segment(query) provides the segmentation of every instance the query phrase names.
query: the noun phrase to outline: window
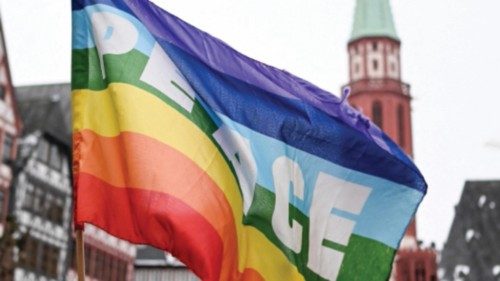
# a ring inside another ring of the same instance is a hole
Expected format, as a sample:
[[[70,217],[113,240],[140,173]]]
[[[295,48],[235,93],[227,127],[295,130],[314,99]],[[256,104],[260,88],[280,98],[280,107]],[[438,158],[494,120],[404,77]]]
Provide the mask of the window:
[[[61,170],[62,163],[62,159],[60,151],[58,147],[54,145],[51,145],[50,154],[50,158],[49,165],[53,168],[57,170]]]
[[[64,210],[66,202],[65,199],[65,195],[54,190],[49,187],[44,187],[43,185],[34,183],[29,183],[27,187],[23,203],[23,209],[33,213],[35,215],[47,220],[51,221],[52,223],[62,225],[64,216]]]
[[[49,220],[56,224],[62,225],[63,221],[64,203],[64,202],[63,198],[59,197],[54,197],[51,203],[48,208],[48,213],[47,215]]]
[[[111,272],[110,279],[108,280],[115,281],[119,281],[117,277],[117,273],[118,265],[119,262],[118,259],[114,259],[112,258],[109,265],[111,269],[110,268]]]
[[[378,61],[376,60],[374,60],[372,61],[373,67],[374,70],[378,70]]]
[[[14,142],[13,136],[7,133],[5,133],[3,143],[3,151],[2,158],[3,162],[5,162],[11,159],[12,157],[13,144]]]
[[[103,276],[104,276],[103,272],[104,270],[104,266],[103,261],[104,263],[104,258],[101,250],[94,249],[95,253],[95,258],[94,271],[92,275],[97,279],[103,280]]]
[[[33,205],[31,211],[38,215],[42,215],[43,205],[44,199],[44,195],[43,191],[39,188],[35,187],[34,190],[33,195],[34,193],[33,201]]]
[[[397,109],[397,113],[398,131],[398,144],[402,147],[404,147],[406,145],[405,140],[405,118],[405,114],[404,109],[402,105],[399,105]]]
[[[23,204],[24,209],[30,210],[34,205],[34,196],[35,198],[34,190],[34,186],[30,184],[29,183],[25,190],[25,195],[24,199]]]
[[[111,265],[113,258],[113,257],[108,254],[104,253],[103,256],[103,276],[102,280],[111,280],[111,272],[112,268]]]
[[[42,267],[42,271],[45,275],[54,278],[58,277],[57,276],[57,268],[59,257],[59,250],[58,248],[51,245],[47,244],[44,243],[42,247],[42,258],[43,262]]]
[[[56,247],[38,240],[32,236],[28,236],[26,242],[21,250],[20,255],[20,265],[29,270],[30,271],[39,272],[49,277],[53,278],[57,278],[57,268],[59,260],[59,248]]]
[[[20,265],[28,269],[29,270],[35,271],[37,268],[37,260],[39,252],[39,241],[33,237],[29,235],[20,254]]]
[[[119,257],[110,254],[100,249],[95,248],[85,243],[85,261],[86,265],[85,268],[87,276],[98,280],[103,280],[117,281],[126,280],[127,274],[127,262]]]
[[[50,166],[52,168],[61,171],[63,163],[63,159],[64,155],[58,146],[51,143],[46,139],[42,138],[38,145],[38,152],[37,156],[38,160]]]
[[[379,101],[375,101],[372,106],[372,120],[379,128],[383,130],[383,112],[382,103]]]
[[[91,252],[92,248],[87,244],[84,245],[85,259],[85,275],[90,276],[90,270],[93,265],[93,264],[90,263],[90,258],[93,254],[93,252]],[[76,254],[76,249],[74,254],[75,256]],[[75,259],[76,261],[76,257],[74,257]],[[76,267],[75,268],[76,270]]]
[[[426,281],[426,272],[424,263],[421,261],[420,261],[416,263],[415,278],[416,276],[415,280],[418,281]]]
[[[51,260],[47,273],[48,271],[48,275],[54,278],[57,278],[58,274],[59,254],[60,256],[59,250],[60,249],[54,246],[51,246],[51,250],[50,259]]]
[[[64,175],[69,175],[69,171],[68,158],[67,156],[63,154],[62,160],[63,159],[62,167],[62,171]]]
[[[0,85],[0,99],[1,99],[3,100],[5,96],[5,87],[4,85]]]
[[[127,264],[125,261],[121,261],[119,262],[118,271],[118,280],[126,280],[127,272],[128,269]]]
[[[373,42],[372,44],[372,48],[375,52],[376,50],[377,52],[378,46],[377,42]]]
[[[3,192],[1,190],[0,192],[0,221],[3,217],[4,212],[4,208],[5,204],[4,205],[5,196]]]
[[[38,160],[45,163],[48,161],[49,157],[49,144],[44,138],[40,139],[37,150],[37,156]]]

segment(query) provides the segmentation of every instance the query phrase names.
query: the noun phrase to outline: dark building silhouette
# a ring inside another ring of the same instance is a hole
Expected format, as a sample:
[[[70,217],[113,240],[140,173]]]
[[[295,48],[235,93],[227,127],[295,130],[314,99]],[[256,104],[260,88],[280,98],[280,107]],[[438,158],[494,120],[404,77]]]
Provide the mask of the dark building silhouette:
[[[500,180],[495,181],[466,181],[459,204],[455,206],[455,216],[446,242],[443,249],[439,266],[443,281],[456,281],[460,280],[475,281],[496,281],[500,280]]]

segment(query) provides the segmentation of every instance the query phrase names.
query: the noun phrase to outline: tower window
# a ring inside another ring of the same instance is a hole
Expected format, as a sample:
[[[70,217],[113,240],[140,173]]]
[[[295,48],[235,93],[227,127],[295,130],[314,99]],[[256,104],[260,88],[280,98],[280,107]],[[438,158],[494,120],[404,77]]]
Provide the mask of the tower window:
[[[422,261],[418,261],[416,265],[415,278],[416,281],[425,281],[426,279],[426,272],[424,263]]]
[[[377,60],[373,60],[372,62],[373,66],[373,69],[376,70],[378,69],[378,61]]]
[[[398,144],[402,147],[404,147],[406,145],[405,140],[405,128],[404,119],[405,115],[403,106],[401,105],[399,105],[397,109],[398,135]]]
[[[4,136],[3,153],[2,158],[4,162],[5,162],[11,159],[12,156],[13,146],[14,141],[13,136],[7,133],[6,132]]]
[[[355,68],[354,72],[357,73],[359,72],[360,68],[359,64],[357,63],[355,64]]]
[[[377,52],[378,46],[377,42],[373,42],[372,44],[372,48],[375,52],[376,50]]]
[[[5,203],[4,205],[5,196],[3,192],[1,190],[0,193],[0,219],[3,219],[4,207]]]
[[[375,101],[372,106],[372,120],[379,128],[383,129],[383,112],[382,103],[379,101]]]

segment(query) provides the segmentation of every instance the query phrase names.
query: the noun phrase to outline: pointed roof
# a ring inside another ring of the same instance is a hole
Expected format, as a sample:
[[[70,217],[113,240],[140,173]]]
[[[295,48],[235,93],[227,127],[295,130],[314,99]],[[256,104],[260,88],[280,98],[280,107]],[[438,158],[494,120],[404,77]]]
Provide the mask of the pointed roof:
[[[390,5],[389,0],[357,0],[356,5],[353,28],[350,40],[351,41],[365,37],[388,37],[399,41],[396,31]]]

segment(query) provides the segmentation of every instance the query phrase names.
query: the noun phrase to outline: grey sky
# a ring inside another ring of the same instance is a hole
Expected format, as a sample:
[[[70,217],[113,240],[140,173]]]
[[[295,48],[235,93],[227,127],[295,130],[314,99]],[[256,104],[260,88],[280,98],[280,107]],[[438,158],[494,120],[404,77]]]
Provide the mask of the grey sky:
[[[391,1],[398,33],[402,41],[402,78],[412,85],[413,105],[413,124],[415,159],[430,185],[428,195],[418,213],[418,235],[427,242],[436,241],[440,245],[445,241],[454,212],[453,207],[457,202],[466,179],[500,179],[500,88],[498,84],[500,72],[500,38],[498,34],[500,2],[496,0],[443,0],[439,1],[422,0],[418,1]],[[246,1],[214,0],[210,1],[190,0],[175,1],[157,0],[158,4],[187,21],[221,39],[247,55],[300,76],[336,94],[341,86],[347,82],[347,61],[346,44],[350,33],[355,0],[304,1],[300,0],[258,0]],[[70,1],[40,0],[0,0],[14,85],[70,81]]]

